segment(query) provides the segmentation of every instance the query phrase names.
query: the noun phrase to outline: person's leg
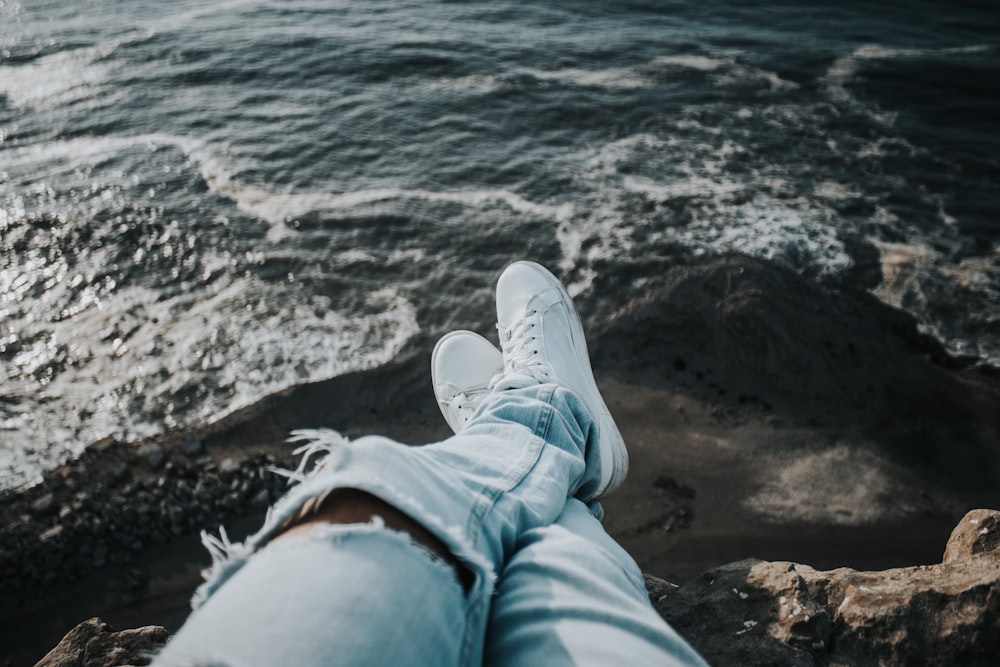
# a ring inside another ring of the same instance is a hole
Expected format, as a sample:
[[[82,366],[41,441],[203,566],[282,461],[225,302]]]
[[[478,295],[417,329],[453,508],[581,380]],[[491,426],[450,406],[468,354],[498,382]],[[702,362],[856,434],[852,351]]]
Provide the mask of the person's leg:
[[[377,651],[379,663],[390,649],[377,640],[384,626],[405,626],[412,635],[435,636],[442,627],[451,630],[457,646],[454,661],[438,655],[426,664],[476,664],[481,660],[482,644],[496,574],[512,554],[519,534],[555,520],[569,495],[587,475],[584,456],[589,431],[589,416],[572,393],[553,385],[537,385],[490,395],[463,433],[433,446],[411,447],[380,437],[368,437],[347,443],[328,433],[307,433],[317,443],[328,442],[329,452],[315,471],[308,474],[272,510],[263,530],[241,545],[219,545],[219,558],[196,597],[197,609],[161,654],[158,665],[182,664],[189,656],[213,657],[226,664],[264,665],[289,642],[307,643],[311,652],[295,664],[365,664],[340,647],[365,637],[376,642],[356,649]],[[303,507],[342,489],[355,489],[371,495],[413,520],[446,547],[474,581],[465,596],[452,567],[404,535],[401,540],[370,536],[370,528],[356,524],[324,524],[316,521],[281,540],[273,539],[300,520]],[[444,572],[451,576],[453,596],[411,588]],[[322,632],[303,622],[304,615],[334,618]],[[337,614],[344,611],[365,620],[367,628],[341,623]],[[423,576],[404,586],[409,569],[424,570]],[[393,605],[368,607],[369,603],[392,595]],[[447,642],[433,642],[449,654],[453,651]],[[367,566],[373,560],[386,571]]]
[[[640,570],[632,558],[605,532],[596,516],[603,514],[594,503],[589,508],[578,499],[570,499],[554,524],[529,530],[516,541],[515,552],[500,575],[487,632],[485,663],[491,667],[530,665],[603,665],[617,662],[632,665],[704,665],[698,656],[662,619],[651,607]],[[432,375],[435,392],[446,420],[456,433],[461,432],[483,399],[482,389],[489,380],[500,354],[489,341],[472,332],[458,331],[441,338],[432,357]]]
[[[498,319],[505,334],[505,371],[461,434],[435,445],[413,448],[376,436],[348,443],[332,432],[308,432],[301,437],[311,440],[296,478],[301,482],[272,509],[263,529],[244,544],[216,543],[218,559],[196,597],[197,610],[161,655],[161,665],[179,655],[224,655],[242,656],[281,652],[271,639],[276,625],[286,629],[277,641],[287,643],[293,636],[312,644],[311,654],[335,665],[341,643],[354,641],[348,634],[361,630],[349,624],[330,624],[324,632],[297,632],[302,611],[317,611],[296,605],[290,581],[305,571],[318,578],[328,564],[322,561],[275,578],[291,550],[320,550],[319,543],[333,535],[338,550],[346,552],[331,568],[329,588],[315,590],[317,604],[326,599],[329,613],[345,608],[345,600],[367,600],[372,572],[349,565],[365,557],[383,559],[374,543],[393,544],[389,566],[398,565],[406,554],[412,567],[438,575],[455,572],[432,558],[431,552],[381,528],[373,539],[365,526],[317,523],[299,535],[269,544],[279,534],[300,520],[304,506],[323,507],[323,500],[335,489],[356,489],[381,500],[433,535],[473,578],[465,597],[424,596],[400,601],[400,605],[418,605],[423,613],[406,615],[400,609],[377,608],[378,615],[365,614],[368,637],[377,637],[382,628],[405,621],[407,633],[435,635],[436,629],[452,624],[458,644],[457,660],[433,659],[434,664],[478,664],[496,575],[513,554],[521,534],[556,520],[570,495],[582,493],[591,498],[616,486],[623,475],[624,446],[594,385],[578,318],[567,294],[553,277],[534,265],[513,265],[498,282]],[[327,454],[312,472],[304,473],[310,455]],[[280,597],[257,612],[254,604]],[[285,609],[285,614],[270,613],[273,608]],[[406,567],[394,573],[405,577]]]
[[[555,523],[526,532],[520,538],[517,551],[500,576],[488,627],[484,664],[488,667],[513,667],[535,665],[578,667],[612,665],[647,666],[704,666],[703,660],[651,607],[639,568],[632,559],[605,531],[583,502],[572,498]]]
[[[233,576],[233,583],[216,592],[211,604],[198,608],[185,628],[158,659],[156,665],[262,665],[287,663],[301,665],[355,665],[384,660],[403,665],[458,664],[466,604],[463,593],[471,585],[470,574],[435,536],[400,511],[373,496],[353,489],[337,489],[280,535]],[[421,631],[413,637],[407,636],[415,626]],[[370,631],[385,623],[384,632]],[[406,604],[419,598],[423,605]]]
[[[309,666],[404,665],[460,665],[467,601],[453,569],[402,533],[388,530],[377,521],[367,524],[317,524],[286,539],[277,539],[252,557],[196,611],[157,658],[154,665],[174,667],[221,666],[232,667],[282,665]]]

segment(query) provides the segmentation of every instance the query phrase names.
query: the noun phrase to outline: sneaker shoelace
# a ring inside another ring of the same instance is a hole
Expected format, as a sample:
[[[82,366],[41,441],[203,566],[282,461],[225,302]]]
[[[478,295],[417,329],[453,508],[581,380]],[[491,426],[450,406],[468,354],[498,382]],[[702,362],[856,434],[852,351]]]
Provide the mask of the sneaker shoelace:
[[[447,397],[440,399],[440,403],[444,406],[459,413],[462,417],[463,423],[469,420],[490,390],[488,385],[473,387],[460,387],[446,382],[439,390],[439,395]]]
[[[528,386],[552,381],[552,370],[548,363],[544,362],[539,354],[537,339],[538,310],[529,310],[508,329],[497,324],[505,368],[491,380],[489,387],[491,391]]]

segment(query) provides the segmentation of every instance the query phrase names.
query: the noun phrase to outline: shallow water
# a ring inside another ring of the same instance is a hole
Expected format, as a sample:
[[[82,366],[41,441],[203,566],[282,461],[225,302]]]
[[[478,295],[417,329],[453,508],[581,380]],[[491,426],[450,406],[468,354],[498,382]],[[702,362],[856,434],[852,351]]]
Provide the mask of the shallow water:
[[[385,363],[417,335],[435,336],[457,326],[488,326],[492,280],[507,260],[532,256],[564,275],[591,321],[658,279],[671,264],[712,254],[738,251],[772,259],[818,280],[862,285],[913,315],[951,350],[1000,365],[1000,156],[1000,12],[981,2],[963,8],[924,1],[874,10],[868,3],[599,2],[338,3],[308,2],[0,2],[0,489],[30,482],[45,468],[104,436],[129,440],[216,418],[283,388]]]

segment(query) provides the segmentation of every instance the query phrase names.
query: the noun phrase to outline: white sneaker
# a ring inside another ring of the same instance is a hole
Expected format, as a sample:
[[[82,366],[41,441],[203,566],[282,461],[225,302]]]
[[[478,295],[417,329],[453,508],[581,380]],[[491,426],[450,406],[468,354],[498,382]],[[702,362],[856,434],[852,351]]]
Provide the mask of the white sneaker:
[[[434,392],[443,415],[453,432],[460,433],[490,390],[489,386],[491,379],[503,369],[503,359],[500,351],[485,338],[471,331],[460,330],[451,332],[442,337],[436,344],[431,356],[431,373]]]
[[[600,481],[597,489],[581,500],[588,502],[610,493],[623,482],[628,470],[628,456],[624,441],[598,389],[593,375],[581,320],[566,289],[556,277],[539,264],[522,260],[507,267],[498,280],[496,292],[498,322],[504,367],[503,372],[491,382],[491,389],[499,390],[522,387],[540,383],[554,383],[568,389],[581,399],[593,418],[597,430],[595,441],[599,447]]]

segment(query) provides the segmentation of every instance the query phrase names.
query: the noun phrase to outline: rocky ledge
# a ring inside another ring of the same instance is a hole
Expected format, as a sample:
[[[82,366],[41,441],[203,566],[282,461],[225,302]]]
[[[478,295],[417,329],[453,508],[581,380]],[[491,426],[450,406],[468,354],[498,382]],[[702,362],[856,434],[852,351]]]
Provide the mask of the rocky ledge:
[[[749,559],[714,568],[681,588],[647,574],[646,583],[655,608],[714,665],[752,667],[770,665],[807,666],[859,665],[993,665],[1000,652],[1000,510],[974,510],[966,515],[952,533],[941,564],[865,572],[844,568],[822,572],[805,565]],[[95,617],[75,627],[36,667],[147,665],[149,655],[167,639],[167,631],[158,625],[117,632]]]
[[[116,631],[108,624],[97,618],[92,618],[81,623],[70,631],[55,648],[37,663],[37,667],[117,667],[125,665],[144,665],[149,663],[153,653],[165,643],[169,636],[167,630],[160,626],[147,626],[132,630]]]
[[[844,665],[995,665],[1000,652],[1000,511],[972,510],[954,528],[941,564],[865,572],[844,568],[824,572],[791,562],[769,562],[749,559],[715,568],[679,589],[649,576],[647,582],[655,608],[714,665],[740,665],[747,667],[770,665],[809,666]]]

